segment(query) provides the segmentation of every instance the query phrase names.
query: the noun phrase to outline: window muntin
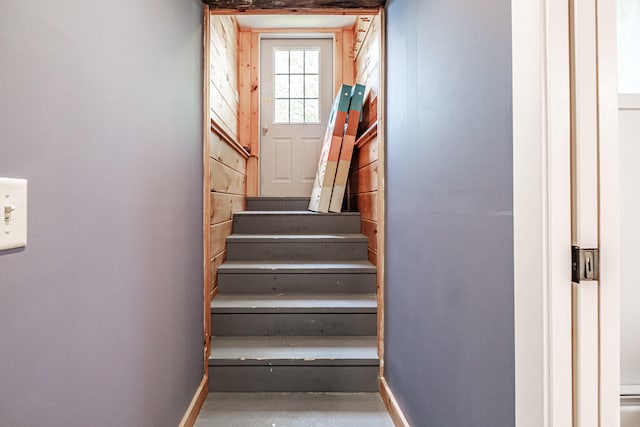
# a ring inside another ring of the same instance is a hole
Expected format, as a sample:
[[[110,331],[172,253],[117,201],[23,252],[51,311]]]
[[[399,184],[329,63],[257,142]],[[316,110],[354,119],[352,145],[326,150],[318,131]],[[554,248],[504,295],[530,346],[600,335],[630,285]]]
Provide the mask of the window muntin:
[[[274,55],[274,122],[279,123],[305,124],[304,123],[316,124],[320,123],[319,99],[320,87],[320,48],[275,48]]]

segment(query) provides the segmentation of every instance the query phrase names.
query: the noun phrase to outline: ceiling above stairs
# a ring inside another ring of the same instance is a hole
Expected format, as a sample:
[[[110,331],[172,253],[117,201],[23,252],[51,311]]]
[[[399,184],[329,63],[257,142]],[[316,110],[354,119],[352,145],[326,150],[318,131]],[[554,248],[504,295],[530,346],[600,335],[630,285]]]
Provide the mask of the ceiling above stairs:
[[[376,9],[384,5],[385,0],[202,0],[213,9],[220,9],[244,11],[277,10],[308,10],[331,9]]]
[[[241,14],[236,16],[239,24],[242,28],[261,29],[303,29],[326,28],[351,28],[355,25],[356,15],[312,15],[294,14],[272,15],[253,15]]]

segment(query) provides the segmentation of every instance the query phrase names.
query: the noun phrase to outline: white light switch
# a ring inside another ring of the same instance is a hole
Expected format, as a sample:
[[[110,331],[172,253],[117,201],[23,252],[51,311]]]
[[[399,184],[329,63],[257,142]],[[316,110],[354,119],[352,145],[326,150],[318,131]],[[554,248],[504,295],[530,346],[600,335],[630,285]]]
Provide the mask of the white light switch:
[[[0,178],[0,250],[4,250],[18,248],[26,246],[27,240],[27,180],[22,179]]]

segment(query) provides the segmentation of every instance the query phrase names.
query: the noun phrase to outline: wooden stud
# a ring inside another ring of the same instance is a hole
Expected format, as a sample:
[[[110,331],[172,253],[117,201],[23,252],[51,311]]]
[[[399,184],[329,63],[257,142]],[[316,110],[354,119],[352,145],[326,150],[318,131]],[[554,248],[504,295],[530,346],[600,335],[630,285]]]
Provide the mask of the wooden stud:
[[[247,196],[258,196],[259,192],[259,102],[259,96],[260,92],[259,83],[259,66],[260,44],[260,35],[252,32],[250,48],[251,54],[250,81],[250,88],[251,92],[250,99],[250,147],[251,157],[248,164]]]
[[[343,38],[342,31],[335,31],[333,36],[334,40],[333,47],[334,61],[333,65],[334,69],[334,93],[338,93],[338,92],[343,84],[347,84],[351,86],[351,83],[344,82],[343,67],[343,58],[346,53],[343,50]]]
[[[238,75],[239,108],[238,123],[239,144],[250,146],[251,134],[251,69],[252,65],[251,60],[251,42],[252,32],[243,30],[240,33],[238,41]]]
[[[341,56],[336,57],[341,58],[342,62],[342,79],[344,84],[352,85],[353,86],[356,82],[355,81],[354,62],[352,53],[351,48],[353,44],[354,34],[353,30],[342,30],[342,52]]]

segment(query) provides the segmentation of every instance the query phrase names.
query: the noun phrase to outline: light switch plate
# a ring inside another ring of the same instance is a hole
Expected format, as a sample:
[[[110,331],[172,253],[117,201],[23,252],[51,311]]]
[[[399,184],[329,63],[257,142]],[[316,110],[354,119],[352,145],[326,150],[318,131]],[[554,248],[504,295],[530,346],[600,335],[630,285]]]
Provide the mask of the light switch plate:
[[[5,250],[18,248],[26,246],[27,240],[27,180],[22,179],[4,178],[0,178],[0,250]]]

